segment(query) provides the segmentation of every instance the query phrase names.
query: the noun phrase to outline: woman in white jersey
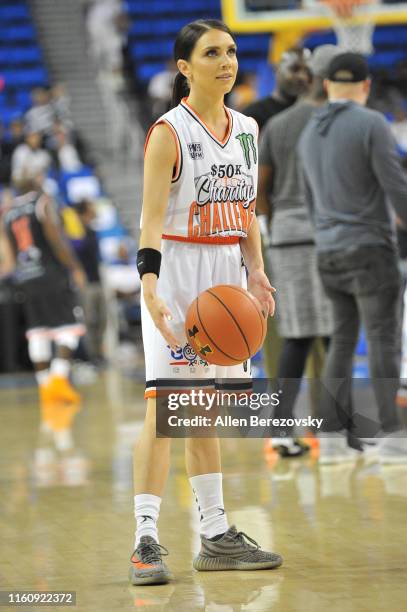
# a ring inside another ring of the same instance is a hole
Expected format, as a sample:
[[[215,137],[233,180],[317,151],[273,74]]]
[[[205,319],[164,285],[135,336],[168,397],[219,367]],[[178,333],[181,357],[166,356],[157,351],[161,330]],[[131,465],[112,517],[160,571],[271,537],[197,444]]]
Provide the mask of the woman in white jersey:
[[[131,560],[130,579],[133,584],[167,583],[171,576],[161,557],[168,552],[159,543],[157,528],[161,500],[170,464],[170,438],[156,438],[156,392],[172,384],[214,388],[218,379],[249,378],[248,368],[240,365],[227,368],[210,365],[192,351],[183,332],[186,311],[192,300],[202,291],[218,284],[246,285],[246,273],[242,258],[248,272],[248,287],[271,316],[274,311],[273,289],[264,273],[258,226],[254,211],[257,185],[257,127],[254,120],[224,107],[224,96],[232,89],[237,72],[236,44],[228,28],[218,20],[201,20],[187,25],[178,33],[174,51],[179,72],[174,85],[173,109],[161,117],[151,128],[146,143],[142,224],[138,265],[143,287],[142,321],[146,366],[146,389],[147,409],[144,427],[134,452],[135,514],[137,523],[135,549]],[[261,550],[255,542],[228,524],[223,501],[219,441],[215,438],[191,438],[185,440],[187,471],[200,513],[201,550],[193,563],[196,570],[255,569],[275,568],[283,562],[279,555]]]

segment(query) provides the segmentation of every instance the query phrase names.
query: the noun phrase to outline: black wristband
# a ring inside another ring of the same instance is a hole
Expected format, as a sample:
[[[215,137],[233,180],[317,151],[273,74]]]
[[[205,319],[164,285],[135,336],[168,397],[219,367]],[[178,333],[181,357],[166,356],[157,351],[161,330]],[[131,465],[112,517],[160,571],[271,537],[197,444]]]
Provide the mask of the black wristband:
[[[143,275],[147,273],[152,273],[156,274],[157,278],[159,277],[160,268],[161,264],[161,252],[155,249],[149,248],[143,248],[138,250],[137,257],[137,266],[140,277],[142,280]]]

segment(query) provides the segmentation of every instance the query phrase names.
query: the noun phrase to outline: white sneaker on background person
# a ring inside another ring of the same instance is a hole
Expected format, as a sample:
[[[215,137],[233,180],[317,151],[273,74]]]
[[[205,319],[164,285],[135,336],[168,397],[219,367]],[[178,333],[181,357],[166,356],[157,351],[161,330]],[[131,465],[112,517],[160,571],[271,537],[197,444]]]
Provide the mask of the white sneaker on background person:
[[[378,452],[379,452],[379,460],[381,464],[392,464],[407,463],[407,431],[404,429],[389,434],[380,440]]]
[[[362,454],[362,452],[348,446],[346,432],[347,431],[343,430],[339,432],[329,432],[324,433],[319,437],[320,443],[319,465],[325,465],[339,463],[347,461],[356,461]]]
[[[379,460],[379,455],[380,445],[381,441],[380,438],[375,437],[373,438],[362,438],[360,439],[363,446],[363,457],[366,463],[374,463]]]

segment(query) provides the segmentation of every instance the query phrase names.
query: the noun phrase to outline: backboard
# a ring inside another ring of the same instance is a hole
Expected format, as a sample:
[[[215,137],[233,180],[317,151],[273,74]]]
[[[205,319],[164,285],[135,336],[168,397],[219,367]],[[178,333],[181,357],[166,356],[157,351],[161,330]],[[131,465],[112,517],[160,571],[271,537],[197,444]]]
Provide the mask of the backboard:
[[[332,27],[333,21],[331,9],[317,0],[264,0],[222,0],[222,7],[223,19],[234,32],[239,33],[273,32],[286,31],[293,28],[314,29],[322,29]],[[354,23],[358,22],[362,23],[368,20],[377,24],[396,24],[407,23],[407,2],[395,0],[387,0],[383,3],[374,0],[356,8],[352,19]]]

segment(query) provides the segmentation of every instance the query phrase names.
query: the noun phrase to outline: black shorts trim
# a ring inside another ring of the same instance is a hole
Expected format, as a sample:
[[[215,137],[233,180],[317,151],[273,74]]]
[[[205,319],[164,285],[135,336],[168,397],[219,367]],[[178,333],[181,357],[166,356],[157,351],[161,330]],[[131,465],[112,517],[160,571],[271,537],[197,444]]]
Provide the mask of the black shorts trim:
[[[215,379],[207,379],[203,378],[199,379],[179,379],[160,379],[147,381],[145,386],[146,390],[151,389],[181,388],[198,387],[215,387]]]

